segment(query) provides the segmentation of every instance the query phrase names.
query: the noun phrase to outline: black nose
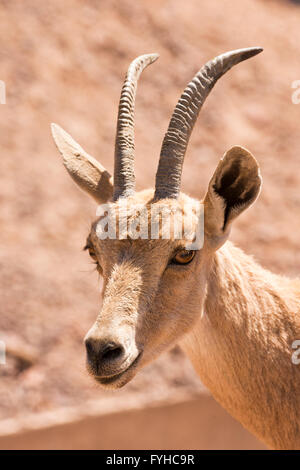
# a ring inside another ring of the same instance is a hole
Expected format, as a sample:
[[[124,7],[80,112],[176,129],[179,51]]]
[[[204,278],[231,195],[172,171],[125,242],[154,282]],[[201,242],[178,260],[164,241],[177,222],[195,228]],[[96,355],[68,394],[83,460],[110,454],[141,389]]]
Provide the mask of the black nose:
[[[91,338],[87,338],[85,341],[86,348],[88,361],[93,365],[99,367],[103,367],[108,364],[117,363],[121,360],[124,354],[124,348],[121,344],[114,341],[102,341],[98,339]]]

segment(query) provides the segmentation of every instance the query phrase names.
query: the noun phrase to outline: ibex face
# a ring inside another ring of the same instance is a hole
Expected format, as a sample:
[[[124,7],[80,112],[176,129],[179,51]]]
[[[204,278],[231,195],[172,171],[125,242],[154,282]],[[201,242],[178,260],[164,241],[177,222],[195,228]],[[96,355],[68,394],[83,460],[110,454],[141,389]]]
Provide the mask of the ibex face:
[[[86,153],[68,134],[56,125],[52,126],[53,137],[63,157],[64,164],[73,179],[100,204],[110,203],[93,224],[86,245],[104,280],[102,309],[95,323],[86,335],[87,365],[89,372],[104,386],[114,388],[122,387],[136,374],[137,370],[175,343],[192,328],[201,312],[205,296],[206,283],[215,251],[226,241],[232,220],[251,204],[258,195],[261,182],[257,162],[248,151],[240,147],[234,147],[226,153],[220,162],[211,180],[202,205],[180,192],[180,184],[183,160],[190,135],[202,105],[217,80],[234,65],[260,52],[261,48],[249,48],[226,53],[207,63],[198,73],[186,88],[175,109],[163,142],[156,179],[155,189],[136,193],[133,165],[134,155],[134,105],[137,81],[142,70],[158,57],[153,54],[139,57],[130,65],[121,94],[116,139],[114,181],[100,164]],[[159,231],[153,236],[153,209],[163,206],[170,215],[171,226],[185,226],[180,237],[172,228],[166,237],[161,216],[157,216]],[[144,214],[146,236],[136,237],[128,228],[137,218],[136,206],[140,214]],[[200,247],[193,244],[196,226],[200,219],[199,206],[204,212],[204,242]],[[111,236],[104,236],[105,228],[111,223],[116,228]],[[120,222],[125,218],[127,222],[125,233],[120,228]]]
[[[97,263],[104,280],[102,309],[98,318],[86,337],[86,343],[88,354],[88,370],[95,375],[99,382],[106,385],[121,386],[133,377],[137,369],[155,358],[162,351],[177,341],[194,323],[197,318],[197,308],[203,296],[198,286],[198,273],[205,269],[204,257],[198,256],[200,252],[185,249],[190,242],[185,238],[178,239],[171,235],[168,239],[132,239],[128,233],[128,238],[120,240],[106,238],[101,240],[99,227],[101,218],[93,224],[87,243],[90,253]],[[192,227],[186,225],[195,218],[196,202],[181,194],[180,199],[175,202],[165,200],[164,208],[171,208],[181,223],[181,213],[185,210],[185,232],[192,232]],[[156,204],[151,204],[153,197],[153,191],[144,191],[130,198],[129,207],[138,207],[147,212],[148,226],[148,233],[151,234],[151,216]],[[127,223],[131,223],[130,215]],[[113,206],[119,206],[117,201]]]

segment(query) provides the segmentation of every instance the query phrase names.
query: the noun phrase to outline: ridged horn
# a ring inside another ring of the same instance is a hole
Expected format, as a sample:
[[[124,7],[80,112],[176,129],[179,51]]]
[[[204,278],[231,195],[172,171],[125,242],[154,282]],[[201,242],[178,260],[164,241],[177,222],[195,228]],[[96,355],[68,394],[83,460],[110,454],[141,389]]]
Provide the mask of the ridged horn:
[[[259,47],[248,48],[231,51],[218,56],[205,64],[195,76],[185,89],[178,102],[171,118],[169,126],[164,138],[161,150],[159,163],[156,177],[155,194],[154,199],[157,200],[164,198],[177,198],[180,191],[182,168],[188,142],[195,123],[204,102],[213,87],[219,78],[227,72],[230,68],[239,63],[260,53],[263,49]]]
[[[138,57],[131,63],[128,69],[122,89],[119,106],[115,147],[114,180],[114,188],[113,199],[116,200],[120,197],[127,197],[134,194],[135,186],[134,163],[134,112],[137,83],[141,73],[148,65],[152,63],[158,58],[158,54],[146,54]]]

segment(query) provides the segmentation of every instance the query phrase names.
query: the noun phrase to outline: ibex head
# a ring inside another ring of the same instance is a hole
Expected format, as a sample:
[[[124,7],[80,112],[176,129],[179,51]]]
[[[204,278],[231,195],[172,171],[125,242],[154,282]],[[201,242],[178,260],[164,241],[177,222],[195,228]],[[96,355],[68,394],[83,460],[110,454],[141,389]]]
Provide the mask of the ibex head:
[[[191,239],[187,236],[176,237],[173,230],[165,238],[160,215],[159,237],[151,237],[150,225],[153,207],[163,206],[168,209],[174,222],[183,221],[184,233],[192,234],[199,203],[180,192],[180,185],[183,161],[190,135],[204,101],[218,79],[234,65],[261,52],[262,48],[248,48],[225,53],[208,62],[196,75],[184,91],[175,108],[162,146],[154,191],[150,190],[135,193],[134,158],[134,107],[137,81],[143,69],[157,59],[157,54],[144,55],[134,60],[129,67],[121,94],[117,125],[115,152],[114,178],[93,158],[86,153],[66,132],[56,125],[52,125],[53,136],[67,170],[79,186],[100,204],[109,203],[108,209],[115,211],[117,223],[121,218],[125,203],[129,209],[128,222],[134,222],[136,218],[133,208],[139,206],[139,212],[146,213],[148,237],[131,236],[128,230],[121,238],[119,226],[114,237],[103,237],[103,220],[110,222],[109,216],[103,212],[92,225],[86,247],[103,277],[103,304],[101,312],[85,338],[88,370],[103,386],[114,388],[121,387],[129,381],[143,365],[151,361],[163,351],[176,343],[199,320],[205,297],[205,289],[215,251],[226,241],[232,221],[255,200],[260,190],[261,180],[256,160],[246,149],[236,146],[229,150],[220,161],[208,187],[206,195],[202,202],[204,210],[204,242],[199,249],[191,249]]]

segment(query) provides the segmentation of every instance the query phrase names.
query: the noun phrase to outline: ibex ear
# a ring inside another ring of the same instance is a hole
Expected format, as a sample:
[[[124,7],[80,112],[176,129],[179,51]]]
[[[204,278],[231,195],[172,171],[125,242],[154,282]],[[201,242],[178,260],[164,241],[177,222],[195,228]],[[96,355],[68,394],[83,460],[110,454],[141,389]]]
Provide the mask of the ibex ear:
[[[233,146],[223,157],[220,161],[214,174],[209,184],[208,190],[204,200],[204,211],[205,236],[209,238],[213,243],[220,246],[226,239],[228,235],[231,222],[242,212],[252,204],[258,196],[262,182],[259,169],[257,162],[250,152],[243,148],[238,146]]]
[[[111,199],[113,192],[113,185],[111,176],[99,162],[85,152],[73,139],[69,134],[56,124],[52,124],[51,127],[53,137],[58,149],[63,157],[63,162],[68,172],[81,189],[88,193],[95,199],[97,203],[104,203]]]

